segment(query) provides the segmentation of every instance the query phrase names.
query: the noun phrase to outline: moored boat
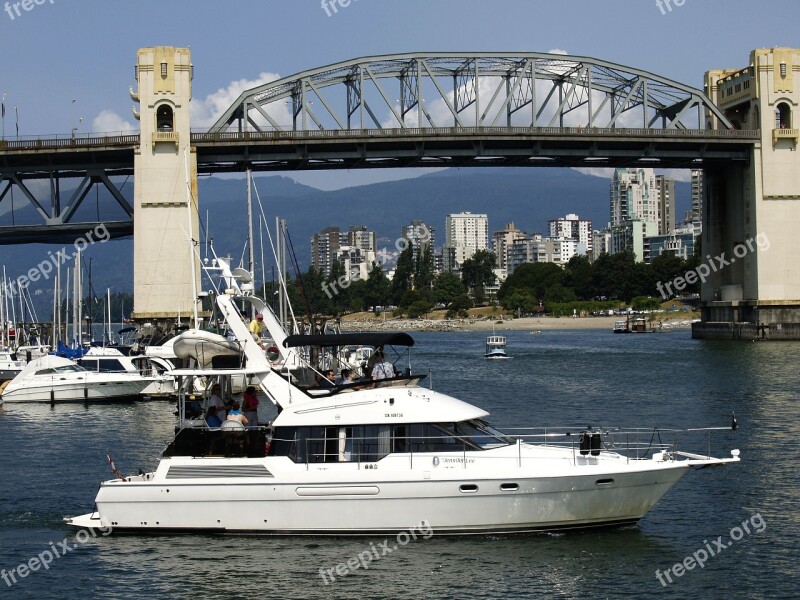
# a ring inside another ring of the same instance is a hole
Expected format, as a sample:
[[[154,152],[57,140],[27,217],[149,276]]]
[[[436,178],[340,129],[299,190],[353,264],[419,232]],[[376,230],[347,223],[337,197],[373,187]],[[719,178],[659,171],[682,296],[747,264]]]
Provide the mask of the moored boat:
[[[2,397],[5,403],[20,403],[98,402],[137,398],[149,382],[137,373],[108,373],[88,371],[67,358],[49,355],[33,361],[23,368],[17,376],[6,385],[2,392]]]

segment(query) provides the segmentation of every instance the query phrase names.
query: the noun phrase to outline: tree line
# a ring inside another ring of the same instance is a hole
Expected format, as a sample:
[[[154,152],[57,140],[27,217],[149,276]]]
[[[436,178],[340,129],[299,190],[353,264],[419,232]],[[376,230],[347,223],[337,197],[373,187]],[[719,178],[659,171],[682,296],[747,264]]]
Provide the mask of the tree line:
[[[305,273],[288,281],[289,296],[296,311],[311,315],[326,315],[336,318],[352,312],[391,310],[396,316],[419,317],[436,308],[444,308],[448,317],[465,316],[469,308],[490,303],[485,289],[495,285],[496,256],[491,252],[483,249],[461,265],[461,276],[447,272],[435,275],[432,251],[426,246],[415,259],[412,247],[408,247],[400,255],[397,261],[394,278],[390,281],[380,263],[374,263],[366,279],[347,281],[342,264],[335,262],[328,277],[312,267]],[[553,263],[528,263],[521,265],[501,284],[494,300],[507,310],[517,312],[549,312],[552,307],[584,302],[605,302],[618,305],[633,303],[640,308],[657,306],[660,302],[658,283],[669,282],[695,268],[698,264],[695,258],[684,260],[672,254],[663,254],[648,264],[636,261],[632,252],[615,254],[603,254],[592,262],[585,256],[576,255],[563,267]],[[681,293],[689,294],[699,292],[699,282],[684,288]]]

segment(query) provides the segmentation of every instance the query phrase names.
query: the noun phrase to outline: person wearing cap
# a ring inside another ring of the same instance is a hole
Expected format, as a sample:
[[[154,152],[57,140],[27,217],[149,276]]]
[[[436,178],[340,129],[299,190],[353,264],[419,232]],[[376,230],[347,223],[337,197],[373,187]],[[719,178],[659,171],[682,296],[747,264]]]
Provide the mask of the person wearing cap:
[[[263,326],[263,314],[259,313],[255,317],[251,322],[249,326],[249,330],[255,339],[259,340],[261,337]]]

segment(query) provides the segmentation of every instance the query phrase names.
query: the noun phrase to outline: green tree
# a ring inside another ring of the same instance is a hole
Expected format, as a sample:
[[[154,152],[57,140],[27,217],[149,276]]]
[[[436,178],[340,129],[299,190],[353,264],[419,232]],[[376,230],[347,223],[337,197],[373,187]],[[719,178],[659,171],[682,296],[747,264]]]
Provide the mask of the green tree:
[[[467,294],[462,294],[454,299],[451,303],[446,315],[447,318],[453,318],[457,316],[464,318],[468,316],[468,309],[472,307],[472,301]]]
[[[425,244],[418,253],[417,260],[415,265],[414,286],[415,289],[430,289],[434,280],[434,261],[433,250],[430,244]]]
[[[464,294],[466,290],[460,278],[455,274],[448,272],[443,272],[437,276],[434,282],[433,295],[433,301],[444,304],[446,308],[452,303],[455,298]]]
[[[390,304],[390,282],[384,273],[380,264],[376,262],[370,272],[365,285],[364,294],[364,307],[367,309]]]
[[[470,258],[464,261],[461,267],[461,277],[464,284],[469,290],[472,290],[477,302],[483,302],[485,297],[484,292],[485,287],[492,286],[496,281],[496,277],[494,273],[496,266],[496,256],[491,252],[487,250],[479,250]]]
[[[586,256],[576,254],[570,260],[565,268],[565,275],[564,286],[573,290],[578,299],[585,300],[592,300],[592,264]]]
[[[514,291],[520,290],[529,294],[537,300],[545,300],[549,289],[555,286],[564,287],[565,273],[559,266],[553,263],[526,263],[517,267],[501,286],[498,295],[498,299],[505,308],[510,309],[507,301]]]
[[[391,283],[391,292],[393,304],[400,306],[403,298],[407,292],[413,289],[413,278],[415,269],[413,255],[413,248],[409,245],[399,255],[395,269],[395,273]]]

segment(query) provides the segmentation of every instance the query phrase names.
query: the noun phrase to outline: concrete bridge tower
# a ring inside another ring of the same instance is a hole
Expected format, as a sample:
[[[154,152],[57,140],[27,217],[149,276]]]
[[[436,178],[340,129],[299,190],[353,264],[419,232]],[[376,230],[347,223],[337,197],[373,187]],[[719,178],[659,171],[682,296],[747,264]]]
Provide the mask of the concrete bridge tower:
[[[199,239],[199,231],[196,154],[190,145],[190,106],[193,72],[189,48],[159,47],[139,49],[136,69],[137,91],[131,90],[131,98],[140,104],[140,111],[133,110],[140,123],[140,143],[134,158],[135,181],[134,186],[134,317],[138,320],[171,320],[179,315],[188,317],[193,311],[197,296],[196,282],[200,281],[198,260],[190,260],[191,252],[189,238]],[[187,165],[191,193],[187,194]]]
[[[761,140],[755,145],[749,164],[734,164],[705,171],[702,247],[703,261],[714,270],[702,286],[701,322],[692,329],[694,337],[734,339],[800,339],[800,179],[800,50],[788,48],[754,49],[747,68],[709,71],[705,77],[706,93],[737,129],[760,130]],[[707,118],[712,128],[720,128],[716,118],[709,114]]]

